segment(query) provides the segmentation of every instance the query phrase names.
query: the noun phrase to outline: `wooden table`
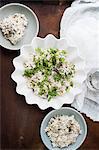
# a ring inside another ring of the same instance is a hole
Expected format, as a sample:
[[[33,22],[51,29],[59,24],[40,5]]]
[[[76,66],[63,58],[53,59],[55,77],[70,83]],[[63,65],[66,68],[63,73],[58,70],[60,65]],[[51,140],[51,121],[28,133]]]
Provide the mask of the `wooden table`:
[[[1,83],[0,87],[1,109],[1,149],[4,150],[8,150],[6,149],[13,150],[47,150],[47,149],[42,142],[40,136],[40,131],[39,133],[41,123],[46,114],[52,110],[51,108],[48,109],[43,111],[39,109],[37,105],[30,105],[26,104],[24,96],[21,96],[17,94],[15,90],[16,86],[16,84],[11,78],[11,74],[14,70],[14,68],[12,62],[13,58],[19,55],[19,51],[10,51],[0,47],[1,51],[0,52],[0,78],[0,83]],[[55,5],[43,5],[39,3],[37,4],[32,2],[28,3],[23,3],[25,4],[31,8],[37,15],[39,19],[40,23],[40,27],[39,36],[43,37],[50,33],[54,34],[57,37],[59,37],[59,23],[65,8],[69,6],[69,4],[61,5],[63,6]],[[83,115],[88,125],[88,132],[87,137],[85,141],[81,147],[78,149],[83,150],[98,150],[99,148],[99,124],[94,122],[88,118],[84,115]],[[68,105],[63,105],[66,106]]]

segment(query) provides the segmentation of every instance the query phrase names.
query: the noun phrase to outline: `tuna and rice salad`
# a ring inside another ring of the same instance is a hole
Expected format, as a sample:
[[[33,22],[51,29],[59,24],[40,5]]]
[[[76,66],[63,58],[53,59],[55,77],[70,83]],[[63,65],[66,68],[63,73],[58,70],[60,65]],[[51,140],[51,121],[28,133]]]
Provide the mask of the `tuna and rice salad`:
[[[11,15],[10,14],[7,18],[6,16],[5,18],[0,20],[0,28],[4,37],[11,42],[12,45],[18,44],[16,43],[19,42],[24,35],[25,34],[25,30],[28,24],[28,20],[24,14],[16,13]]]
[[[67,147],[71,144],[75,143],[77,139],[77,138],[81,133],[80,125],[75,118],[74,115],[69,116],[67,115],[58,115],[56,116],[51,118],[48,123],[47,127],[45,128],[45,132],[49,138],[52,144],[53,148],[57,148],[55,147],[62,148]]]
[[[73,86],[73,78],[75,74],[75,65],[67,60],[66,57],[67,59],[68,54],[66,50],[61,50],[53,48],[46,49],[36,48],[35,50],[24,63],[24,70],[23,75],[26,79],[28,87],[33,89],[33,92],[43,98],[45,98],[49,101],[53,99],[53,98],[57,96],[61,96],[66,93],[68,93]]]

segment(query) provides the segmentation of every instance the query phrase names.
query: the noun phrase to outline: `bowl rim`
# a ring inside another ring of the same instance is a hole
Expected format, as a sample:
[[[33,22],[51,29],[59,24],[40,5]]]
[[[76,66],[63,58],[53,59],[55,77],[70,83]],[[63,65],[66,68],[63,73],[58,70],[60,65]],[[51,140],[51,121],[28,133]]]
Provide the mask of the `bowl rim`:
[[[87,134],[87,124],[83,116],[80,112],[75,109],[71,107],[62,107],[59,109],[50,111],[43,119],[41,123],[40,130],[40,136],[43,143],[46,147],[50,150],[44,139],[42,134],[43,126],[43,125],[48,117],[55,112],[57,112],[61,110],[65,110],[63,109],[68,110],[70,110],[75,112],[79,115],[82,120],[84,124],[85,129],[84,132],[85,130],[84,134],[83,139],[77,146],[76,149],[73,149],[74,150],[78,149],[83,143],[85,141]],[[61,149],[60,148],[60,150],[61,150]],[[71,150],[72,150],[72,149],[71,149]]]
[[[17,3],[10,3],[8,4],[7,4],[1,7],[0,10],[1,11],[5,8],[11,6],[15,6],[13,5],[18,6],[20,6],[25,8],[31,12],[35,19],[36,24],[37,26],[35,35],[32,39],[30,43],[32,42],[33,38],[37,36],[39,31],[39,27],[40,29],[39,24],[39,20],[35,12],[29,7],[23,4]],[[9,50],[17,50],[21,49],[21,48],[24,44],[21,45],[20,48],[12,47],[14,48],[9,48],[9,47],[5,45],[0,42],[0,45],[5,48]]]

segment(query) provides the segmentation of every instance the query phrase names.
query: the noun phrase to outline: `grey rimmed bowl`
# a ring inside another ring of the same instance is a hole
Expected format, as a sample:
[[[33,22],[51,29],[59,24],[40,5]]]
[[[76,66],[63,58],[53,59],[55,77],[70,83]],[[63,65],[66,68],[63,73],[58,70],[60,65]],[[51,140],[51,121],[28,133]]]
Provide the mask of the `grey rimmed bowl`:
[[[5,39],[0,29],[0,45],[5,48],[7,49],[14,50],[19,50],[22,46],[23,45],[31,43],[32,39],[36,36],[37,36],[39,29],[39,22],[37,17],[35,13],[28,7],[22,4],[16,3],[9,3],[11,4],[4,5],[4,6],[0,8],[0,19],[2,19],[9,16],[10,15],[12,15],[16,13],[20,13],[25,15],[28,20],[28,26],[26,28],[24,35],[20,41],[15,45],[12,45],[9,40]]]
[[[47,114],[43,120],[41,126],[40,130],[41,138],[46,147],[50,150],[76,150],[81,146],[85,139],[87,134],[87,126],[85,120],[81,114],[79,112],[72,108],[68,107],[62,107],[61,109],[55,110],[52,111]],[[68,116],[74,115],[74,117],[78,122],[80,125],[82,132],[77,138],[76,142],[75,143],[70,145],[67,147],[61,149],[59,148],[53,148],[50,140],[49,139],[49,138],[45,132],[46,131],[44,131],[47,126],[50,119],[51,118],[57,115],[70,115]]]

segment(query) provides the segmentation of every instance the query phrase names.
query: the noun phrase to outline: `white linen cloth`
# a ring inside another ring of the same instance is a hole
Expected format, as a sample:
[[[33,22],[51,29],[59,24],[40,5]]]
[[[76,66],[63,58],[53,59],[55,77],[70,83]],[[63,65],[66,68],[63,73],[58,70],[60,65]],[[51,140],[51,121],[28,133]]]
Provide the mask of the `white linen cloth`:
[[[72,6],[76,4],[87,3],[93,3],[99,0],[75,0],[72,4]]]
[[[63,37],[71,38],[75,45],[79,48],[79,52],[81,56],[85,59],[86,65],[86,72],[88,73],[93,69],[99,70],[99,2],[94,0],[78,0],[74,2],[73,3],[70,8],[69,8],[65,11],[62,19],[61,24],[60,36]],[[93,120],[95,121],[99,121],[99,92],[94,92],[89,89],[86,84],[86,82],[83,83],[83,88],[82,93],[77,96],[72,104],[72,106],[79,110],[80,112],[84,113]],[[94,2],[95,3],[88,3],[90,2]],[[84,1],[83,2],[83,3],[80,2]]]

